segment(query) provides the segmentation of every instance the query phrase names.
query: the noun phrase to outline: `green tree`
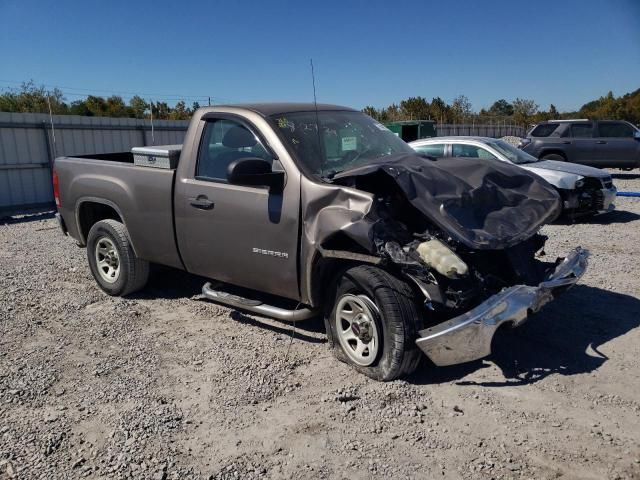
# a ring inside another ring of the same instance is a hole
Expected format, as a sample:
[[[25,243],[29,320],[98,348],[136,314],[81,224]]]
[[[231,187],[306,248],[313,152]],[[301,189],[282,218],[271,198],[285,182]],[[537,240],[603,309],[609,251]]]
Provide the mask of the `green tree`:
[[[362,109],[362,112],[371,117],[377,120],[378,120],[379,116],[379,112],[378,111],[375,107],[371,106],[367,106]]]
[[[106,110],[105,115],[111,117],[127,117],[132,116],[132,112],[127,106],[121,96],[109,96],[105,102]]]
[[[49,104],[53,114],[68,114],[68,106],[65,102],[63,93],[58,89],[48,90],[43,86],[36,86],[33,81],[23,82],[19,88],[9,90],[0,95],[0,111],[34,113],[49,113]]]
[[[72,102],[69,108],[69,113],[73,115],[88,116],[92,116],[91,112],[88,107],[85,100],[79,100]]]
[[[538,112],[538,106],[533,100],[517,98],[513,101],[514,114],[514,118],[515,122],[519,124],[526,125],[530,123],[533,116]]]
[[[468,98],[464,95],[458,95],[453,101],[451,105],[451,114],[454,121],[458,123],[462,123],[469,119],[473,115],[472,105]]]
[[[628,113],[625,108],[625,101],[622,97],[616,98],[610,90],[607,95],[586,104],[580,109],[580,115],[592,119],[623,119]]]
[[[192,113],[186,106],[185,101],[180,101],[176,103],[173,109],[170,110],[169,115],[169,119],[176,120],[186,120],[190,118]]]
[[[431,102],[430,106],[431,114],[432,118],[439,122],[443,123],[447,123],[451,121],[450,108],[440,97],[434,97]]]
[[[429,104],[425,98],[419,96],[417,97],[410,97],[400,102],[400,110],[402,115],[405,119],[418,120],[426,119],[430,118],[430,108]]]
[[[91,95],[89,95],[85,101],[85,104],[90,116],[107,116],[108,108],[107,103],[103,97],[99,97]]]
[[[136,95],[132,97],[129,101],[129,107],[134,118],[145,118],[147,110],[149,109],[149,104],[141,97]]]
[[[384,121],[389,122],[398,121],[404,118],[400,108],[397,104],[392,104],[384,110]]]
[[[514,115],[514,109],[513,105],[504,99],[500,99],[495,101],[489,109],[488,114],[492,116],[507,117]]]
[[[151,107],[153,111],[153,115],[154,119],[169,119],[170,108],[166,102],[159,102],[155,103],[151,102]]]

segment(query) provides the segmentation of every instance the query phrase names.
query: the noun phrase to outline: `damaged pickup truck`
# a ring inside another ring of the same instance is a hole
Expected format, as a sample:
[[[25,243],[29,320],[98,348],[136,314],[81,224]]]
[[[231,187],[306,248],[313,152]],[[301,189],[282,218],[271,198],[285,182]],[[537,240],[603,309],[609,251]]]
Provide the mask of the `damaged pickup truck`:
[[[423,353],[436,365],[450,365],[482,358],[490,353],[493,335],[502,324],[518,325],[561,292],[575,284],[586,269],[587,253],[579,247],[553,262],[543,262],[545,237],[538,232],[543,225],[557,218],[562,202],[553,187],[537,176],[506,162],[449,158],[445,161],[418,156],[408,145],[370,117],[345,107],[307,104],[258,104],[202,108],[195,113],[182,146],[143,148],[130,152],[59,158],[55,160],[54,189],[61,229],[87,249],[88,263],[99,286],[109,295],[127,295],[145,286],[150,263],[164,264],[212,279],[202,287],[205,299],[289,322],[323,315],[329,343],[336,356],[372,378],[388,381],[413,372]]]

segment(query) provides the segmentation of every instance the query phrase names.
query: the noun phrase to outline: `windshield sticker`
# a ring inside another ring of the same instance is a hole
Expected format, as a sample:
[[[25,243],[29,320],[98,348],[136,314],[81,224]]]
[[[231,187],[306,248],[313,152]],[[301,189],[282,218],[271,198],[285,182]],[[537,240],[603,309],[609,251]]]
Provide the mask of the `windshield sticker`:
[[[292,132],[296,131],[295,130],[295,125],[292,121],[288,120],[284,117],[281,117],[277,119],[278,127],[282,129],[288,128]]]
[[[352,137],[343,137],[342,140],[342,151],[350,151],[357,150],[357,137],[356,137],[350,136]]]

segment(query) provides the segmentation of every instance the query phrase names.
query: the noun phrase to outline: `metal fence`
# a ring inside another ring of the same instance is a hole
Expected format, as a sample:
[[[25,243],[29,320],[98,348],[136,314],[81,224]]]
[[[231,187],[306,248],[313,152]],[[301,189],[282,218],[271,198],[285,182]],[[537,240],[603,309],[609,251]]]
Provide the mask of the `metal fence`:
[[[136,146],[171,144],[182,143],[189,121],[179,121],[157,120],[153,122],[153,131],[149,120],[121,118],[70,116],[53,116],[53,131],[50,117],[45,114],[14,113],[0,112],[0,217],[22,212],[32,208],[39,208],[53,205],[53,197],[51,177],[51,167],[55,156],[66,156],[127,151]]]
[[[511,136],[524,137],[526,134],[526,129],[524,126],[505,124],[475,124],[437,124],[437,136],[454,136],[458,135],[491,137],[496,138],[500,138],[506,136]]]

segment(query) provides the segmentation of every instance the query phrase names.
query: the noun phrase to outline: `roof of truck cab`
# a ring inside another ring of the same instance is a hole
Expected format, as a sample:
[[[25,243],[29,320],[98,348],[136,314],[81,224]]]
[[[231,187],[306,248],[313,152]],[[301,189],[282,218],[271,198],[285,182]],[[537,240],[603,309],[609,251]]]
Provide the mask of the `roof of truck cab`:
[[[277,115],[277,114],[298,112],[311,111],[316,110],[316,106],[313,102],[305,103],[279,102],[277,103],[257,103],[216,105],[214,108],[239,108],[253,111],[265,116]],[[357,111],[351,108],[337,105],[325,104],[317,104],[317,110],[320,111],[333,111],[337,110],[348,111]]]

